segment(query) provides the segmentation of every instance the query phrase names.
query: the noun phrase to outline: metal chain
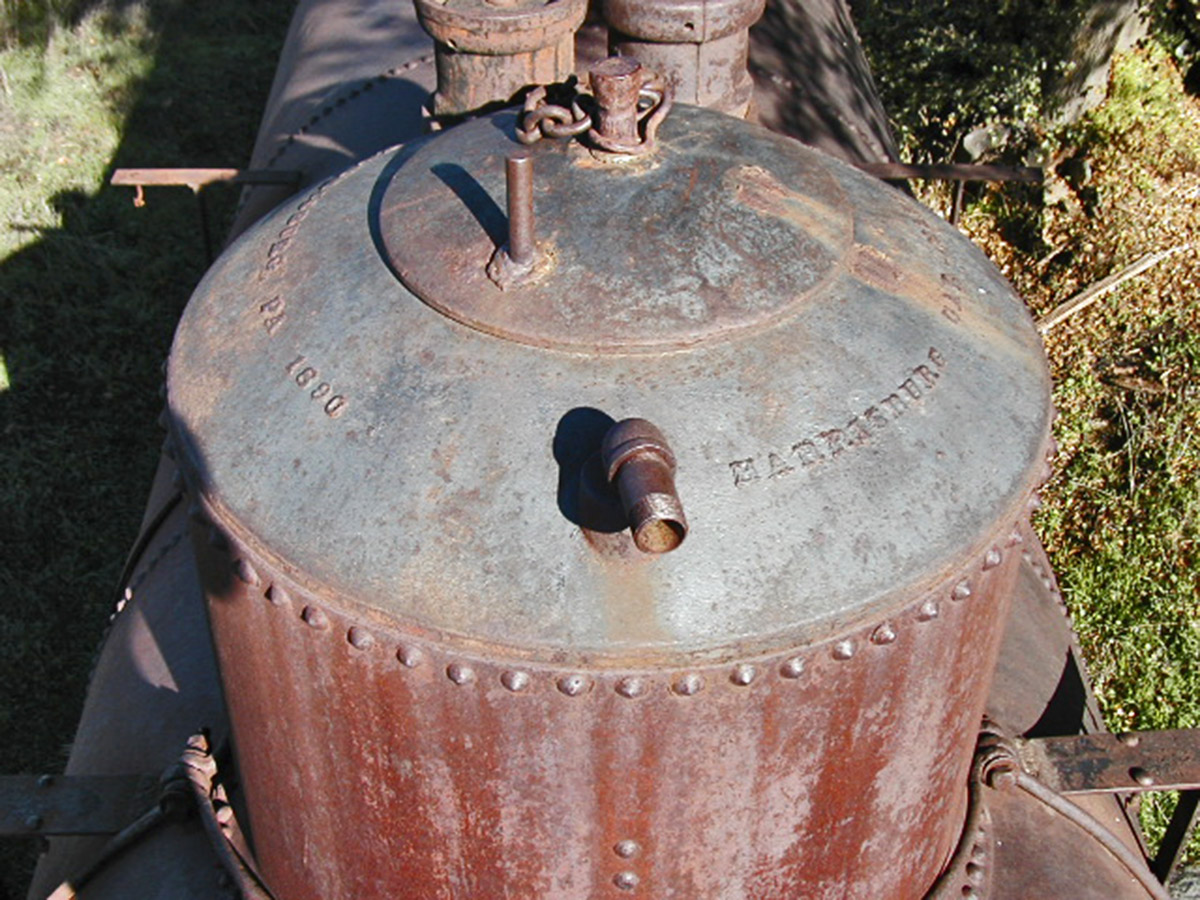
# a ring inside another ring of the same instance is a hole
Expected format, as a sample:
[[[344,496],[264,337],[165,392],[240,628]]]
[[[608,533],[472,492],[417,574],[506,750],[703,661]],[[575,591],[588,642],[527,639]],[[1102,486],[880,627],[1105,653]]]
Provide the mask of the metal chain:
[[[604,136],[595,127],[593,118],[583,107],[593,98],[576,93],[569,106],[547,103],[548,89],[544,86],[535,87],[526,97],[516,135],[521,144],[531,145],[545,138],[558,139],[586,136],[587,143],[598,149],[621,155],[641,155],[655,148],[657,131],[673,105],[673,91],[669,82],[655,74],[640,88],[638,118],[641,134],[637,141],[619,141]]]
[[[547,103],[547,88],[539,85],[528,94],[524,104],[522,121],[517,130],[517,137],[522,144],[531,145],[544,137],[554,139],[577,137],[593,128],[592,118],[580,106],[578,94],[572,101],[571,107]]]

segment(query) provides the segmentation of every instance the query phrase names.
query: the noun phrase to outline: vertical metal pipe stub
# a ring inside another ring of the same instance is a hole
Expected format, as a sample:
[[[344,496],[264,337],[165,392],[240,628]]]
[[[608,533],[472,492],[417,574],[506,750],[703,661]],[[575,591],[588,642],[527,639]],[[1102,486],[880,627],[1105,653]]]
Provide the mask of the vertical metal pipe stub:
[[[527,153],[521,153],[506,158],[507,209],[509,222],[509,237],[508,254],[513,263],[519,266],[532,266],[536,249],[535,239],[533,199],[533,161]]]
[[[536,240],[533,192],[533,159],[526,151],[507,156],[505,163],[506,199],[508,222],[508,238],[506,243],[497,248],[485,269],[490,280],[503,290],[513,286],[526,284],[538,278],[548,268],[549,256],[539,252]]]
[[[674,483],[675,457],[661,431],[645,419],[631,418],[619,422],[608,431],[602,443],[601,455],[609,481],[616,486],[636,545],[642,552],[660,554],[675,550],[686,537],[688,528],[683,508]]]

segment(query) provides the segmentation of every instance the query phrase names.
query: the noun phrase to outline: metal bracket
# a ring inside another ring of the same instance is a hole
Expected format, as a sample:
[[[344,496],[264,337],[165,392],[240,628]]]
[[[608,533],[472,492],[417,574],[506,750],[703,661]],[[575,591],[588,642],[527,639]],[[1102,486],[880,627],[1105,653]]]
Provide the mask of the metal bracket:
[[[1184,850],[1200,816],[1200,728],[1115,734],[1104,733],[1013,741],[1026,770],[1061,794],[1114,793],[1136,793],[1148,791],[1180,791],[1179,800],[1150,868],[1160,881],[1166,884],[1181,860]]]
[[[1062,794],[1137,792],[1149,790],[1200,790],[1200,730],[1181,729],[1116,735],[1105,733],[1031,739],[1014,741],[1025,769],[1049,787]]]
[[[118,833],[157,801],[160,791],[160,781],[158,775],[87,776],[17,775],[0,777],[0,837],[23,837],[45,835],[101,835]]]
[[[115,170],[110,180],[112,186],[130,186],[135,188],[134,206],[140,208],[146,205],[143,187],[183,186],[189,188],[197,199],[199,217],[208,265],[213,262],[214,256],[203,189],[211,184],[222,183],[253,185],[274,185],[297,189],[303,177],[301,172],[290,170],[244,170],[228,168],[130,168]]]

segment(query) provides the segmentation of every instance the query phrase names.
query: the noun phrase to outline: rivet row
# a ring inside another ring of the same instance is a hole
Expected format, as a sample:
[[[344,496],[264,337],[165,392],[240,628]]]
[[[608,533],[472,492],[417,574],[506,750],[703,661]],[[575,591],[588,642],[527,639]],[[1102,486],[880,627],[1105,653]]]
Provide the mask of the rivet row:
[[[649,695],[654,682],[645,676],[631,675],[620,678],[613,687],[615,693],[630,700]],[[568,697],[578,697],[590,693],[594,686],[593,679],[581,674],[568,674],[557,678],[555,685],[558,692]],[[704,676],[698,673],[684,673],[669,683],[669,692],[680,697],[691,697],[703,692],[707,686]],[[526,692],[533,683],[533,676],[528,672],[512,669],[500,673],[500,684],[510,693]],[[357,625],[349,628],[345,635],[348,643],[357,650],[368,651],[376,647],[377,639],[369,630]],[[733,686],[745,687],[757,680],[758,668],[751,663],[740,663],[732,667],[727,678]],[[246,586],[257,587],[262,579],[249,560],[240,557],[231,560],[233,572]],[[422,665],[426,654],[416,646],[402,643],[395,651],[395,657],[405,668],[414,669]],[[445,670],[446,677],[455,684],[465,686],[478,681],[474,668],[461,663],[450,663]],[[317,605],[305,605],[299,618],[316,631],[330,628],[329,616]],[[793,656],[779,664],[777,672],[782,679],[797,680],[804,676],[807,664],[803,656]],[[881,647],[895,643],[899,637],[892,622],[884,622],[873,629],[869,636],[869,643]],[[846,662],[856,656],[859,646],[854,639],[848,638],[833,642],[829,651],[833,659]],[[265,589],[264,596],[274,606],[291,609],[292,599],[284,587],[273,583]],[[927,598],[916,610],[916,621],[927,622],[940,617],[941,607],[937,598]],[[964,601],[972,596],[971,579],[963,578],[954,585],[949,595],[954,601]],[[984,555],[980,569],[986,571],[1001,564],[1004,552],[994,545]],[[217,527],[209,527],[209,543],[221,550],[228,550],[228,541]],[[1052,589],[1053,581],[1040,565],[1033,565],[1047,589]],[[1014,545],[1022,541],[1019,526],[1010,531],[1009,544]],[[1027,562],[1032,560],[1032,553],[1025,549],[1022,554]],[[200,522],[203,518],[198,513],[192,517]]]

